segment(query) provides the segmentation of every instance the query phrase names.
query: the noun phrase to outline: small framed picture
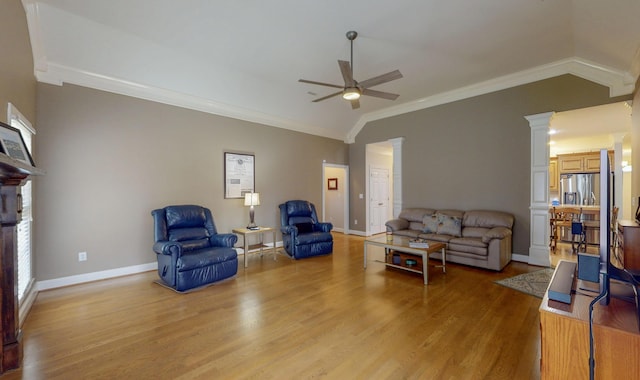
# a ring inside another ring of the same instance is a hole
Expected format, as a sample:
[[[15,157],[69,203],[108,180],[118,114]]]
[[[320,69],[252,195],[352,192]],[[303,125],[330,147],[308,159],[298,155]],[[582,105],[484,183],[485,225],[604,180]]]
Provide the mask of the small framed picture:
[[[338,190],[338,178],[329,178],[328,181],[328,190]]]
[[[31,156],[28,151],[25,143],[19,130],[4,123],[0,122],[0,146],[3,153],[12,158],[32,166],[35,166]]]

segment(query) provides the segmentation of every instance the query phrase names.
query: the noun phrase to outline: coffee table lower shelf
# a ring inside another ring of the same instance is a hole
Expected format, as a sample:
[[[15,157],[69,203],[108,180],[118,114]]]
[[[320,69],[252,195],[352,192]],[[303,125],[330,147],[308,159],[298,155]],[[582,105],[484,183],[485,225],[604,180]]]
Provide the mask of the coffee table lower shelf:
[[[423,274],[424,284],[428,285],[428,262],[430,254],[437,252],[441,252],[442,265],[436,265],[442,267],[444,273],[446,273],[446,252],[445,254],[446,244],[439,242],[433,242],[429,241],[429,247],[425,248],[414,248],[409,246],[409,239],[401,236],[393,236],[392,240],[387,240],[387,236],[379,236],[373,238],[365,239],[364,246],[364,267],[366,270],[367,264],[367,246],[372,245],[385,248],[385,261],[375,259],[371,261],[385,264],[388,267],[415,273]],[[406,260],[407,257],[412,257],[416,259],[416,267],[412,268],[404,265],[400,265],[389,262],[391,255],[390,251],[396,251],[402,256],[401,260]]]
[[[421,274],[423,274],[423,271],[418,269],[413,269],[406,266],[399,265],[390,263],[380,260],[372,260],[375,262],[382,263],[386,265],[388,267],[394,268],[411,272]]]

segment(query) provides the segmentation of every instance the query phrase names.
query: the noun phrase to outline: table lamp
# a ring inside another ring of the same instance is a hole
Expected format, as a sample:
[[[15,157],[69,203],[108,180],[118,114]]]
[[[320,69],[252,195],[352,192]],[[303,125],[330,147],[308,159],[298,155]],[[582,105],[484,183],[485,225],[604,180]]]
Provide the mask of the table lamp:
[[[250,206],[249,217],[250,215],[250,222],[248,226],[247,225],[247,229],[258,229],[258,226],[255,224],[254,219],[254,206],[259,205],[260,205],[260,200],[259,193],[245,193],[245,197],[244,204],[246,206]]]

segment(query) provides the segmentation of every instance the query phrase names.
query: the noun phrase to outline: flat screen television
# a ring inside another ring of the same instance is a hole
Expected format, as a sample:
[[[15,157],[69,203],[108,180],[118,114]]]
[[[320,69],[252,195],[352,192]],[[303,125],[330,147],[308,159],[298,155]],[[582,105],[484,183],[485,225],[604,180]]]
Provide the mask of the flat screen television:
[[[611,170],[608,153],[606,149],[600,150],[600,206],[599,245],[600,267],[600,293],[603,297],[600,303],[608,305],[610,297],[610,279],[609,274],[613,271],[611,261],[611,213],[613,193],[612,188],[613,181],[612,180]]]

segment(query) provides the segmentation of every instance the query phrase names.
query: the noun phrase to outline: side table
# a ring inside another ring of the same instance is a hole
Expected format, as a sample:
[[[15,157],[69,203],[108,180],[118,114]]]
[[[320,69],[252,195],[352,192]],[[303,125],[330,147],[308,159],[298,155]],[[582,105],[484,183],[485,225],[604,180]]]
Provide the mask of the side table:
[[[263,227],[261,226],[257,229],[237,228],[232,230],[233,233],[239,235],[243,237],[244,261],[244,268],[248,267],[248,262],[247,258],[250,248],[260,248],[259,252],[261,257],[263,254],[263,248],[266,247],[263,242],[264,242],[264,234],[269,232],[272,233],[273,239],[273,245],[272,249],[274,257],[274,261],[277,260],[276,239],[276,230],[271,227]],[[258,244],[249,246],[248,241],[248,237],[256,234],[260,236],[260,243]]]

